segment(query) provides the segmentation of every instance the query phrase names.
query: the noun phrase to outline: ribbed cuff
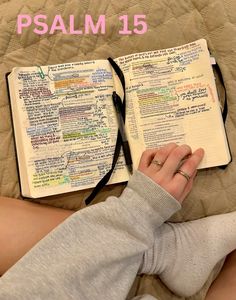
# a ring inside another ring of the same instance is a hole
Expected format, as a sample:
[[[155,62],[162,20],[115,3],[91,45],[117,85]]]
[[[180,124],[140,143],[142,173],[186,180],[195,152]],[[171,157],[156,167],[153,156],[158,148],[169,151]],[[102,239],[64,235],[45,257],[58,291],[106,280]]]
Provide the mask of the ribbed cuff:
[[[139,171],[135,171],[129,182],[127,187],[133,190],[144,202],[148,202],[149,206],[162,218],[164,223],[168,219],[177,211],[181,209],[181,205],[178,201],[159,185],[150,178],[145,175]]]

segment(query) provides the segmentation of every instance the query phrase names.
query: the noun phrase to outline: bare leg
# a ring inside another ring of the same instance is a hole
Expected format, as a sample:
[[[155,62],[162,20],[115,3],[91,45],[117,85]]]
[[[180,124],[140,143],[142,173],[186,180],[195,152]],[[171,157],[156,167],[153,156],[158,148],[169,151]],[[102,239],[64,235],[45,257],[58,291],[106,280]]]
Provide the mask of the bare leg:
[[[40,240],[59,224],[72,214],[74,211],[65,210],[42,205],[35,204],[20,200],[10,198],[0,197],[0,271],[0,275],[5,272]]]
[[[206,300],[235,300],[236,290],[236,250],[229,254],[222,269],[220,273],[216,279],[211,286],[206,297]]]

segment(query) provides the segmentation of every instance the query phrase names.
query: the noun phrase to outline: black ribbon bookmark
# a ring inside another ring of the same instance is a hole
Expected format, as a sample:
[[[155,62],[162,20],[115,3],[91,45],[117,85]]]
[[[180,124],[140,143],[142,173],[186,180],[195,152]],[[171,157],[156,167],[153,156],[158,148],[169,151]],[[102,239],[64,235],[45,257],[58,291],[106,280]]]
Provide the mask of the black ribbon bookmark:
[[[115,168],[116,164],[118,160],[122,145],[122,139],[119,130],[118,130],[116,143],[111,168],[104,177],[100,180],[92,191],[90,195],[85,199],[85,204],[88,205],[92,202],[95,197],[103,188],[106,185],[110,178]],[[123,103],[119,97],[119,99],[122,115],[125,124],[126,107],[125,86],[125,79],[122,71],[112,58],[109,57],[108,60],[119,78],[123,88],[124,94],[123,101]]]

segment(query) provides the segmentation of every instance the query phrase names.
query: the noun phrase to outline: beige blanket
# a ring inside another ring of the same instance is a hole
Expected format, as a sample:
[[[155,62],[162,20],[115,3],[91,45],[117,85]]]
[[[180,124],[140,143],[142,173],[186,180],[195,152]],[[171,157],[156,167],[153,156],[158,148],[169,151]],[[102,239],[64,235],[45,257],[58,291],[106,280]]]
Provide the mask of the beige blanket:
[[[217,168],[199,171],[193,191],[185,202],[181,211],[171,219],[176,222],[195,219],[210,215],[228,212],[236,209],[236,165],[234,159],[234,155],[236,147],[236,106],[235,102],[236,90],[236,2],[232,0],[139,0],[121,1],[111,0],[86,0],[82,1],[72,0],[8,0],[0,0],[0,7],[0,159],[0,195],[20,198],[19,179],[17,173],[17,168],[12,131],[12,125],[4,75],[16,66],[44,65],[75,61],[115,57],[132,53],[176,46],[202,38],[206,39],[212,53],[216,58],[222,71],[227,91],[229,110],[226,125],[227,132],[233,159],[232,163],[224,170]],[[24,31],[22,35],[16,35],[16,20],[18,14],[29,14],[33,16],[40,13],[48,16],[49,23],[56,14],[60,14],[67,21],[70,14],[74,15],[78,20],[77,24],[83,25],[83,16],[88,13],[95,18],[102,14],[106,14],[106,34],[77,36],[58,33],[53,35],[47,34],[40,36],[32,32],[33,27]],[[172,294],[156,277],[145,276],[137,279],[132,290],[132,294],[149,293],[163,300],[183,299]],[[118,15],[129,15],[131,21],[134,14],[147,15],[148,32],[143,35],[118,35],[119,26]],[[90,191],[83,191],[64,195],[55,196],[48,199],[40,199],[39,202],[70,209],[80,209],[84,199]],[[119,195],[125,185],[108,186],[97,198],[95,202],[103,201],[110,194]],[[212,273],[204,288],[196,295],[188,299],[204,299],[207,289],[222,265],[218,265]]]

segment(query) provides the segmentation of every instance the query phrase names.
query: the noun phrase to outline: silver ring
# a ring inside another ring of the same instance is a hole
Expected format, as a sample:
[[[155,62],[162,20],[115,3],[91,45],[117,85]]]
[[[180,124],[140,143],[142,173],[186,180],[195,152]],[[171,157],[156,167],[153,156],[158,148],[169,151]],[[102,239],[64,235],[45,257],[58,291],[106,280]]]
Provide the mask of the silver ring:
[[[151,161],[153,162],[150,162],[158,166],[162,167],[163,165],[164,164],[159,161],[155,159]]]
[[[175,172],[178,173],[186,178],[187,181],[189,181],[191,177],[188,175],[190,174],[188,174],[182,170],[180,169],[179,169]]]

